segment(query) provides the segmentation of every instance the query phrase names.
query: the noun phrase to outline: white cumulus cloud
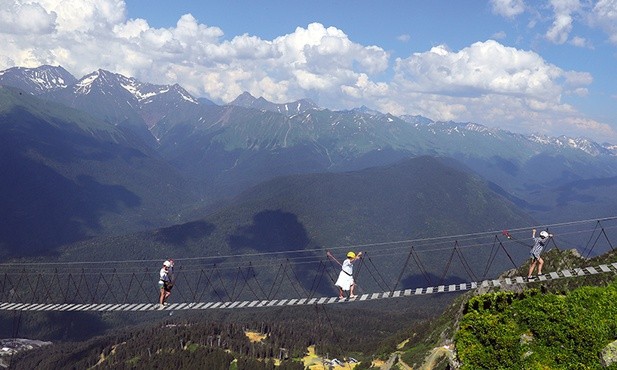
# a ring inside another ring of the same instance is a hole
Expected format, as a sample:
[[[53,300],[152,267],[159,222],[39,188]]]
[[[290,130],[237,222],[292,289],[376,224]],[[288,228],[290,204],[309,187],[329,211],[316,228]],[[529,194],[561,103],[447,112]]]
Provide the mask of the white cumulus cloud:
[[[548,40],[557,44],[562,44],[566,42],[573,27],[573,14],[579,11],[581,7],[579,0],[551,0],[550,2],[554,12],[554,20],[551,27],[549,29],[546,34]]]
[[[599,0],[593,7],[591,16],[593,21],[607,33],[611,42],[617,45],[617,0]]]
[[[39,4],[19,1],[3,5],[0,9],[0,31],[11,34],[38,35],[52,32],[56,26],[57,13],[49,11]]]
[[[364,45],[354,41],[340,28],[312,23],[270,40],[247,34],[226,38],[221,28],[200,22],[193,14],[182,15],[172,27],[154,28],[145,19],[127,19],[124,0],[4,0],[0,11],[0,70],[15,66],[36,67],[44,64],[61,65],[79,78],[100,68],[149,82],[165,84],[178,83],[197,97],[205,96],[218,102],[229,102],[245,91],[275,102],[287,102],[308,97],[324,108],[347,109],[363,105],[394,114],[420,114],[436,120],[473,121],[519,131],[542,131],[559,124],[563,131],[588,129],[605,130],[605,126],[580,117],[576,110],[562,101],[562,96],[586,96],[593,79],[590,73],[564,70],[548,62],[535,52],[507,46],[495,40],[474,43],[459,50],[451,50],[445,45],[437,45],[427,51],[413,53],[409,57],[392,60],[389,52],[377,45]],[[576,0],[552,0],[550,10],[553,23],[546,36],[557,43],[568,41],[573,44],[590,47],[584,38],[569,36],[582,8]],[[586,8],[592,14],[588,21],[611,35],[617,35],[616,0],[601,0]],[[491,0],[492,12],[508,18],[518,17],[529,8],[522,0]],[[399,41],[409,41],[409,35],[400,35]]]
[[[547,62],[539,55],[534,52],[505,46],[494,40],[479,42],[458,51],[451,51],[445,45],[436,46],[427,52],[414,54],[408,58],[396,60],[396,73],[391,88],[391,100],[396,100],[398,104],[382,103],[396,110],[392,113],[421,114],[439,120],[460,120],[484,123],[499,122],[502,127],[515,131],[541,131],[551,129],[545,123],[559,121],[563,129],[580,130],[580,118],[572,108],[561,101],[563,93],[584,95],[587,87],[592,81],[591,75],[583,72],[565,71]]]
[[[435,47],[429,52],[417,53],[406,59],[398,59],[396,69],[399,81],[415,91],[436,93],[454,96],[462,95],[469,96],[480,96],[486,94],[496,94],[518,96],[532,96],[545,99],[557,99],[560,93],[560,87],[556,80],[563,72],[553,65],[547,63],[536,53],[504,46],[492,39],[485,42],[478,42],[457,52],[450,51],[444,46]]]
[[[490,2],[492,9],[494,13],[508,18],[512,18],[524,12],[525,10],[525,6],[523,0],[491,0]]]

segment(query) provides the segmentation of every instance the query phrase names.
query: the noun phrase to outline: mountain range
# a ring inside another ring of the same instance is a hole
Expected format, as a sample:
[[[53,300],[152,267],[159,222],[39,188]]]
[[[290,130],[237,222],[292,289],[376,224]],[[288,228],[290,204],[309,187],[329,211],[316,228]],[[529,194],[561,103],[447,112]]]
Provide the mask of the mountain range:
[[[11,174],[2,180],[2,218],[10,220],[0,235],[2,250],[44,250],[92,236],[113,235],[168,226],[204,217],[216,210],[227,207],[239,195],[257,185],[291,175],[318,173],[342,173],[392,165],[406,158],[428,156],[455,159],[460,167],[485,179],[489,188],[538,221],[543,222],[610,216],[617,203],[617,148],[611,144],[561,136],[524,135],[487,127],[476,123],[438,122],[419,116],[396,116],[364,107],[341,111],[323,110],[307,99],[286,103],[273,103],[245,92],[229,104],[219,105],[205,98],[195,98],[179,85],[156,85],[100,69],[78,79],[60,66],[42,66],[37,68],[11,68],[0,72],[1,97],[0,123],[3,155],[0,171]],[[428,174],[414,173],[419,178]]]
[[[200,199],[200,194],[150,147],[146,145],[131,131],[107,124],[84,113],[50,101],[44,101],[12,88],[0,87],[0,167],[2,174],[0,178],[0,203],[2,223],[0,227],[0,254],[34,254],[44,252],[63,244],[98,234],[103,230],[116,234],[140,228],[174,224],[179,220],[177,216]]]
[[[247,93],[222,106],[202,97],[195,97],[178,85],[158,85],[100,69],[78,79],[58,65],[33,68],[12,68],[0,72],[0,236],[0,255],[5,263],[15,256],[30,261],[150,261],[175,256],[188,284],[190,269],[198,270],[204,255],[235,266],[239,256],[291,258],[298,251],[314,259],[323,258],[326,249],[375,247],[367,254],[378,265],[382,280],[393,279],[408,288],[431,285],[469,281],[467,269],[479,271],[491,260],[485,271],[494,275],[516,264],[523,271],[528,248],[510,249],[507,260],[480,248],[460,248],[459,257],[471,262],[466,266],[453,260],[453,249],[416,250],[425,270],[419,273],[417,266],[400,273],[407,250],[384,250],[386,242],[407,241],[559,222],[612,216],[617,204],[617,147],[580,138],[518,134],[473,123],[437,122],[422,116],[395,116],[365,107],[338,111],[323,109],[306,99],[277,104]],[[69,312],[47,316],[24,312],[19,314],[22,334],[78,341],[152,316],[128,317]],[[353,325],[357,316],[370,316],[373,324],[355,328],[372,336],[387,325],[402,326],[440,313],[452,298],[440,295],[405,301],[396,318],[387,312],[394,308],[371,306],[380,314],[344,308],[331,310],[338,333]],[[94,341],[78,347],[75,357],[92,367],[111,348]],[[320,317],[303,321],[303,325],[333,334],[332,349],[342,347],[328,316]],[[306,290],[316,279],[318,270],[298,263],[298,281]],[[358,289],[364,292],[379,290],[365,265]],[[252,281],[276,281],[276,268],[258,270]],[[16,324],[15,316],[1,315],[3,336]],[[329,283],[315,289],[322,295],[336,295],[336,289]],[[221,283],[239,278],[235,271],[219,275]],[[141,348],[144,365],[159,359]],[[162,330],[174,330],[181,342],[185,337],[176,327],[156,325]],[[274,323],[284,322],[278,311],[272,311]],[[215,292],[204,293],[203,300],[217,299]],[[562,259],[548,258],[547,268]],[[174,299],[184,289],[180,284],[174,291]],[[330,321],[330,328],[315,326]],[[299,332],[293,322],[289,330]]]

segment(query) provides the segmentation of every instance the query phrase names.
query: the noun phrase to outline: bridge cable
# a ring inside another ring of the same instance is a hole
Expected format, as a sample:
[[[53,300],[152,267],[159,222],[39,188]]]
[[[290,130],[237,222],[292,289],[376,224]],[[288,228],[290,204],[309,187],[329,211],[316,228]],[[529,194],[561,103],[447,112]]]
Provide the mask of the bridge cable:
[[[455,249],[454,249],[457,253],[462,264],[464,269],[465,269],[469,276],[472,280],[473,281],[477,280],[477,277],[473,271],[461,250],[458,244],[458,240],[455,243]]]
[[[506,248],[504,244],[499,238],[496,234],[495,238],[499,241],[499,244],[503,250],[506,254],[509,259],[512,263],[515,268],[519,266],[515,263],[515,262],[510,254]]]
[[[375,265],[370,256],[368,256],[368,260],[373,268],[375,269],[375,271],[383,283],[386,288],[386,289],[383,290],[387,290],[386,291],[390,290],[387,283],[380,272],[379,271],[379,270]],[[371,274],[373,277],[374,279],[374,275]],[[366,269],[369,271],[370,271],[370,269]]]
[[[248,286],[249,291],[252,293],[255,298],[255,299],[259,300],[259,296],[256,294],[254,290],[250,285],[246,276],[242,270],[240,270],[241,273],[245,283],[245,286]],[[247,276],[249,271],[247,267]]]
[[[286,276],[290,283],[290,285],[294,290],[298,296],[303,296],[297,289],[293,279],[292,279],[287,271],[287,266],[288,266],[295,278],[295,281],[298,281],[297,277],[290,263],[289,259],[286,260],[287,264],[286,267],[284,271]],[[307,295],[306,292],[307,293],[304,287],[300,284],[299,284],[301,288],[305,290],[305,296]]]
[[[250,270],[253,272],[252,277],[263,295],[263,297],[266,297],[267,299],[267,296],[263,287],[259,282],[258,278],[257,277],[256,271],[254,268],[252,264],[252,261],[249,262]]]
[[[232,300],[231,296],[228,291],[223,281],[222,276],[218,268],[217,267],[214,267],[214,269],[213,273],[216,273],[218,277],[220,282],[221,282],[221,286],[226,295],[229,300]],[[216,264],[214,265],[216,266]]]
[[[94,298],[91,293],[90,286],[89,288],[88,282],[85,278],[85,272],[83,268],[82,269],[80,277],[79,285],[80,287],[83,283],[84,284],[88,295],[88,299],[90,299],[95,300],[92,298]]]
[[[413,246],[412,246],[407,256],[405,263],[402,268],[397,280],[393,287],[391,291],[391,294],[393,294],[402,278],[403,274],[407,271],[405,271],[412,256]]]
[[[482,275],[483,280],[487,276],[491,266],[499,250],[498,244],[498,240],[497,236],[495,236],[492,247],[491,248],[491,252],[489,253],[489,257],[486,264],[485,269]]]
[[[286,275],[286,273],[287,265],[283,265],[281,262],[279,271],[281,271],[283,272],[279,274],[280,276],[280,284],[277,284],[277,287],[272,296],[273,297],[277,295],[281,287],[284,280],[284,276],[282,275]],[[274,284],[276,284],[276,281],[273,281],[273,287],[271,288],[274,288]]]
[[[452,250],[452,252],[449,258],[440,280],[439,285],[443,285],[445,280],[446,275],[449,269],[451,263],[453,259],[456,247]]]
[[[318,272],[314,275],[309,292],[308,299],[313,298],[318,289],[324,274],[325,266],[322,259],[318,268]]]
[[[271,299],[274,287],[275,287],[276,281],[277,281],[281,270],[283,266],[280,264],[275,276],[272,282],[272,286],[270,288],[268,295],[266,295],[266,297],[269,301]]]
[[[365,269],[376,283],[379,287],[382,290],[389,290],[389,288],[387,288],[387,284],[385,289],[384,288],[381,283],[375,276],[371,270],[369,265],[367,263],[366,267],[368,267]],[[369,260],[370,262],[370,257]],[[374,264],[373,265],[374,267]]]
[[[412,249],[412,256],[417,266],[418,266],[426,281],[430,284],[432,283],[432,279],[431,279],[427,269],[426,268],[423,264],[418,253],[412,245],[411,251]]]

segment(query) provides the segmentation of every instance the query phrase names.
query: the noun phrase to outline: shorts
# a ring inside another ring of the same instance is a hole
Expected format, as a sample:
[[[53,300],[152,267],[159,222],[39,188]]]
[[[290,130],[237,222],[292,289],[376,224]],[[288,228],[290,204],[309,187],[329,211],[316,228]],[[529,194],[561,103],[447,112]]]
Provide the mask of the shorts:
[[[159,279],[158,286],[159,290],[162,289],[163,289],[168,292],[170,292],[173,286],[171,283],[160,280]]]

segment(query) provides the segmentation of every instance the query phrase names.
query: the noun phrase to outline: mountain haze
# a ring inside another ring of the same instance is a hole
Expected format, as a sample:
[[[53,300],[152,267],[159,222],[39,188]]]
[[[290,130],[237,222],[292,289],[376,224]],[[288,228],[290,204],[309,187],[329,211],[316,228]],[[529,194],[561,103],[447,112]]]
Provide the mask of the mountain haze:
[[[61,104],[81,110],[84,122],[95,121],[115,136],[123,138],[122,143],[134,148],[168,170],[160,171],[133,163],[124,168],[149,178],[147,182],[124,175],[132,188],[147,191],[145,182],[154,189],[178,182],[192,181],[191,189],[170,185],[167,192],[158,192],[161,205],[178,202],[176,206],[163,209],[181,209],[187,198],[200,200],[189,207],[195,218],[201,217],[251,187],[280,176],[314,173],[339,173],[390,165],[406,158],[426,155],[453,158],[484,178],[493,189],[542,222],[611,216],[613,211],[612,183],[617,176],[617,151],[613,145],[596,143],[584,138],[552,137],[518,134],[473,123],[437,122],[421,116],[396,116],[375,111],[367,107],[341,111],[322,109],[305,99],[289,103],[273,103],[245,92],[228,105],[217,105],[206,99],[193,97],[179,85],[156,85],[100,69],[78,79],[73,77],[61,67],[42,66],[37,68],[14,68],[0,72],[0,84],[15,86],[43,101],[23,108],[23,115],[37,115],[36,105]],[[160,225],[124,215],[117,209],[118,219],[126,219],[128,224]],[[72,146],[74,136],[66,136],[62,144],[53,142],[49,145]],[[118,232],[135,228],[118,225]],[[21,141],[14,141],[7,136],[16,150]],[[162,180],[168,172],[176,180]],[[66,120],[59,112],[54,122]],[[104,223],[98,215],[92,223]],[[150,198],[136,192],[137,198]],[[88,194],[79,194],[83,198],[90,198]]]
[[[396,254],[381,255],[379,246],[406,240],[510,228],[533,224],[533,220],[509,201],[491,190],[486,182],[474,175],[460,170],[460,165],[448,159],[439,160],[431,157],[417,157],[391,165],[344,173],[294,175],[270,180],[242,194],[229,205],[203,219],[154,231],[109,238],[101,238],[75,244],[64,250],[61,259],[74,258],[88,254],[88,260],[151,260],[166,254],[178,258],[253,255],[275,253],[283,257],[291,257],[301,251],[318,260],[325,258],[325,250],[344,246],[375,244],[372,250],[375,260],[389,279],[397,279],[389,273],[400,269],[408,251],[404,247]],[[436,278],[443,270],[450,248],[442,256],[438,251],[423,257]],[[297,272],[304,284],[310,285],[318,271],[314,266],[300,265]],[[480,266],[488,256],[476,248],[467,256]],[[515,258],[526,259],[527,249],[518,249],[512,253]],[[503,269],[509,261],[503,260],[495,263],[494,269]],[[463,270],[453,268],[451,278],[462,277]],[[266,270],[257,272],[264,278],[275,272]],[[408,284],[414,284],[416,278],[410,273]],[[221,257],[218,263],[225,264],[228,257]],[[370,282],[366,282],[366,289],[371,288]],[[324,295],[332,288],[325,287]]]
[[[0,234],[0,251],[1,255],[38,253],[92,235],[121,232],[172,223],[187,205],[198,198],[185,181],[149,147],[135,137],[133,133],[97,120],[82,112],[36,98],[19,90],[0,87],[0,170],[3,174],[0,180],[0,210],[3,221]]]

